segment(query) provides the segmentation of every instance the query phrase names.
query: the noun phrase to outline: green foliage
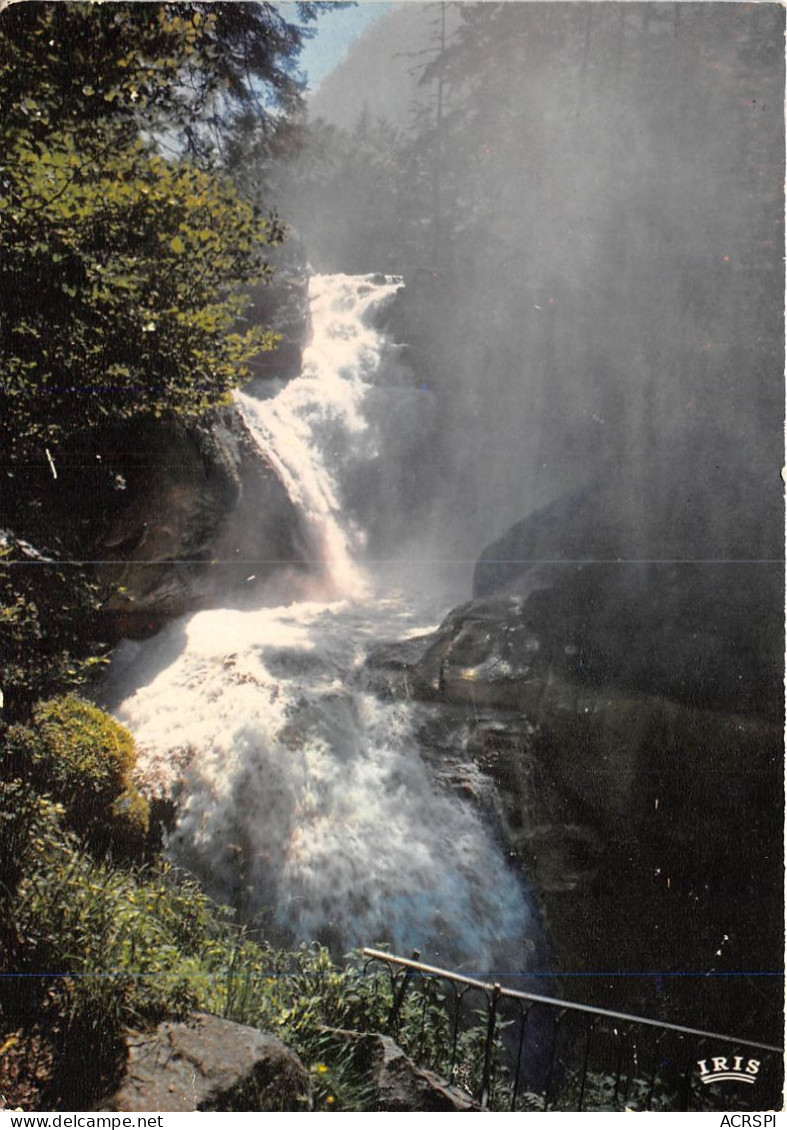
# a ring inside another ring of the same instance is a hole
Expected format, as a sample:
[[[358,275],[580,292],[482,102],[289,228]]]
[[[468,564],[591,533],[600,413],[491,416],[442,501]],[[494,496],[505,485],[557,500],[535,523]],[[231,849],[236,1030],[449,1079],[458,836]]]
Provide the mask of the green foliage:
[[[239,117],[268,139],[286,134],[300,106],[301,84],[294,61],[319,5],[296,5],[298,23],[290,23],[267,4],[17,4],[0,13],[0,338],[0,400],[5,442],[0,524],[40,543],[51,544],[52,480],[60,454],[83,467],[78,519],[85,513],[99,462],[116,425],[172,413],[194,415],[223,402],[247,374],[245,360],[275,345],[275,334],[243,323],[248,285],[272,277],[264,253],[284,235],[282,225],[243,194],[221,164],[227,131]],[[0,673],[6,720],[23,720],[35,700],[82,684],[95,602],[88,570],[44,561],[9,534],[0,543],[0,623],[4,636]],[[77,521],[53,556],[81,557],[96,531]]]
[[[281,228],[240,198],[229,180],[185,163],[165,160],[139,138],[124,146],[116,130],[107,126],[90,140],[55,130],[42,145],[29,134],[18,135],[7,152],[2,205],[4,254],[0,271],[0,293],[4,294],[0,330],[6,342],[1,403],[13,449],[52,444],[72,431],[146,414],[158,417],[168,412],[198,413],[221,401],[244,375],[243,360],[276,343],[273,335],[256,328],[242,334],[235,329],[246,303],[235,287],[266,275],[259,248],[281,238]]]
[[[95,589],[83,568],[63,565],[44,557],[29,545],[8,535],[0,534],[0,631],[4,640],[0,658],[0,684],[3,694],[3,717],[10,722],[26,717],[34,702],[59,690],[80,687],[102,661],[100,657],[85,659],[86,635],[97,605]]]
[[[148,873],[115,869],[61,843],[20,886],[14,909],[14,921],[21,936],[27,940],[19,962],[22,967],[64,973],[72,1013],[91,1013],[104,1018],[107,1027],[156,1023],[166,1017],[180,1017],[190,1009],[218,1004],[221,980],[213,976],[228,958],[228,935],[221,918],[193,882],[177,882],[166,868]]]
[[[665,1111],[678,1109],[674,1088],[659,1077],[653,1080],[624,1077],[616,1080],[615,1075],[591,1070],[587,1073],[583,1094],[579,1073],[572,1073],[562,1080],[549,1104],[549,1109],[557,1111],[578,1111],[580,1095],[582,1093],[582,1110],[598,1112],[626,1112]],[[544,1095],[527,1091],[517,1096],[516,1111],[544,1111]],[[497,1088],[495,1096],[495,1109],[511,1109],[511,1090],[509,1085],[503,1084]]]
[[[54,1051],[55,1073],[51,1082],[59,1101],[84,1103],[92,1088],[100,1087],[113,1072],[124,1029],[151,1026],[166,1018],[180,1018],[193,1009],[221,1011],[225,968],[236,947],[226,916],[211,904],[194,883],[177,877],[166,867],[126,870],[95,861],[40,810],[28,823],[29,845],[25,853],[26,872],[15,888],[0,895],[3,928],[2,971],[28,976],[0,980],[0,1004],[11,1022],[41,1029]],[[26,787],[16,782],[1,786],[5,798],[17,803]],[[246,960],[252,961],[251,944],[241,948]],[[35,799],[28,798],[28,808],[35,812]],[[17,817],[17,832],[24,832]]]
[[[272,6],[249,3],[157,3],[144,6],[120,2],[106,8],[84,3],[61,5],[17,4],[3,14],[0,30],[6,48],[0,55],[0,87],[10,90],[10,103],[2,109],[18,119],[21,114],[45,127],[53,115],[70,121],[111,116],[150,129],[162,129],[180,146],[205,159],[220,152],[237,119],[253,119],[259,132],[269,137],[287,130],[289,119],[300,111],[303,82],[296,69],[297,56],[311,29],[307,26],[327,4],[298,2],[293,9],[299,22],[291,22]]]
[[[63,807],[47,797],[43,797],[26,782],[16,777],[1,777],[0,782],[0,857],[4,861],[0,879],[0,903],[8,899],[16,889],[23,876],[35,868],[43,855],[51,851],[62,839],[60,820],[63,814]]]
[[[6,733],[6,763],[22,771],[40,793],[52,795],[63,806],[67,825],[95,849],[111,848],[122,853],[139,851],[144,843],[149,823],[149,805],[139,793],[130,776],[136,762],[136,751],[132,735],[110,716],[95,706],[74,696],[65,696],[37,705],[29,726],[14,725]]]
[[[14,835],[8,835],[9,817],[0,820],[0,846],[14,844],[26,871],[14,888],[0,891],[3,944],[0,959],[1,971],[41,975],[0,981],[0,1002],[12,1023],[43,1026],[55,1050],[57,1098],[81,1099],[113,1071],[123,1029],[152,1026],[166,1019],[180,1019],[191,1011],[205,1011],[275,1032],[310,1063],[320,1109],[355,1109],[364,1090],[340,1051],[331,1057],[330,1066],[319,1057],[325,1048],[319,1028],[324,1023],[381,1026],[386,1005],[376,994],[376,980],[362,979],[356,970],[334,970],[326,951],[301,950],[296,956],[276,953],[232,925],[233,913],[210,902],[196,884],[166,867],[123,869],[92,859],[58,826],[58,810],[34,794],[28,785],[13,781],[0,784],[0,799],[13,806]]]
[[[4,342],[0,401],[13,464],[74,432],[146,415],[195,414],[224,401],[230,389],[245,377],[244,360],[276,343],[274,335],[259,328],[238,330],[246,303],[242,287],[270,275],[262,250],[283,237],[283,227],[240,194],[233,179],[217,167],[216,131],[232,117],[257,107],[257,128],[284,129],[283,111],[296,112],[301,89],[292,65],[306,31],[259,5],[74,5],[15,4],[0,18],[0,134],[4,155],[0,187],[0,296],[0,334]],[[300,18],[312,19],[316,8],[299,5]]]

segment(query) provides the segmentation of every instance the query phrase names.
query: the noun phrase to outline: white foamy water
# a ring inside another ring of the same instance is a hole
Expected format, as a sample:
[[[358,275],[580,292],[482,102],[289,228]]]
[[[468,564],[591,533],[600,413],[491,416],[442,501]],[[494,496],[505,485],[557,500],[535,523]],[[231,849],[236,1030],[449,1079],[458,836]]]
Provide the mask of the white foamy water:
[[[382,702],[365,689],[360,668],[369,646],[384,639],[402,638],[433,626],[436,608],[414,609],[400,593],[379,594],[354,559],[363,537],[342,519],[342,484],[367,436],[363,399],[385,341],[368,323],[368,312],[395,289],[396,283],[338,276],[313,279],[313,337],[302,375],[268,400],[238,397],[249,428],[307,521],[325,598],[274,607],[205,610],[172,623],[153,640],[122,645],[102,696],[137,738],[142,774],[154,788],[175,792],[181,809],[168,849],[174,860],[197,874],[214,896],[237,907],[281,942],[324,940],[341,952],[352,946],[386,942],[399,952],[419,948],[424,955],[484,969],[504,960],[525,968],[525,940],[537,932],[526,897],[477,811],[432,778],[418,743],[419,706],[408,702]]]
[[[274,398],[260,400],[239,392],[235,399],[252,434],[280,478],[291,499],[302,514],[311,536],[310,555],[321,569],[324,582],[334,595],[363,596],[365,579],[354,560],[364,543],[362,532],[344,517],[337,485],[353,472],[353,464],[375,453],[362,406],[369,389],[369,379],[379,367],[385,340],[369,323],[371,313],[393,296],[401,284],[397,278],[373,285],[368,279],[345,275],[317,276],[310,281],[311,345],[305,350],[301,375],[285,385]]]

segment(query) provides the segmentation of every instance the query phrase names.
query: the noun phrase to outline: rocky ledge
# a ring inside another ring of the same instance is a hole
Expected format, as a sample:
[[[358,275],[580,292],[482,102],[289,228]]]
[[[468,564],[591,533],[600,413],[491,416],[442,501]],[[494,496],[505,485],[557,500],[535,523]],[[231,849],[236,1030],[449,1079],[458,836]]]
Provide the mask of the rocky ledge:
[[[781,958],[782,691],[781,572],[760,567],[605,563],[610,546],[578,532],[584,560],[565,537],[579,511],[574,503],[527,519],[484,553],[476,572],[476,598],[451,612],[435,634],[379,647],[367,659],[366,678],[380,695],[421,699],[437,756],[470,758],[496,786],[498,814],[508,843],[522,859],[540,892],[558,967],[572,971],[656,969],[665,972],[778,969]],[[761,1033],[770,1025],[778,1036],[778,1002],[768,1007],[741,983],[725,994],[709,991],[707,981],[686,979],[668,1002],[659,998],[663,983],[655,978],[572,981],[572,991],[597,1002],[662,1014],[673,1009],[696,1025]]]
[[[124,1074],[116,1090],[97,1109],[110,1112],[259,1111],[304,1111],[310,1109],[310,1076],[298,1057],[274,1036],[210,1015],[198,1014],[181,1023],[164,1022],[154,1032],[129,1034],[126,1040],[127,1056]]]
[[[97,576],[102,596],[102,630],[106,635],[140,637],[153,634],[172,618],[234,593],[251,592],[266,581],[282,563],[303,569],[299,517],[276,474],[261,456],[236,408],[230,407],[210,413],[199,425],[158,421],[135,430],[133,449],[123,451],[125,502],[94,548]]]

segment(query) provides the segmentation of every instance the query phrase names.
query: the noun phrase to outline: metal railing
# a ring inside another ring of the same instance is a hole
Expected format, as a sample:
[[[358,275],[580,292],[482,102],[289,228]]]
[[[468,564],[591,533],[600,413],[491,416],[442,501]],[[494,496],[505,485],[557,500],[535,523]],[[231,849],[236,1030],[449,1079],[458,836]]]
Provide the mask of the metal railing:
[[[483,981],[420,962],[416,951],[410,959],[365,947],[366,964],[381,963],[390,976],[391,999],[388,1032],[399,1038],[406,1001],[409,1011],[407,1026],[411,1042],[413,1023],[420,1026],[421,1040],[415,1038],[414,1056],[476,1099],[481,1109],[586,1109],[759,1110],[782,1109],[783,1049],[778,1046],[549,997]],[[426,1041],[428,1017],[432,1036]]]

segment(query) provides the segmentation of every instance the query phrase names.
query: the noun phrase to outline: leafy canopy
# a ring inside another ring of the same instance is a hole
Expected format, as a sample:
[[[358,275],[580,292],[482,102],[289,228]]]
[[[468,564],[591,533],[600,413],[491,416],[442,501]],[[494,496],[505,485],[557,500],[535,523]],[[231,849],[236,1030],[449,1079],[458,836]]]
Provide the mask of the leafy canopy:
[[[276,133],[297,106],[300,88],[294,60],[306,29],[284,21],[269,4],[28,4],[13,5],[0,17],[0,247],[0,339],[2,346],[0,405],[14,461],[74,430],[152,414],[199,412],[225,399],[229,389],[245,377],[244,360],[276,343],[270,331],[238,329],[245,304],[241,287],[271,274],[264,260],[264,246],[281,241],[283,226],[241,195],[231,177],[221,171],[219,141],[235,120],[255,113],[259,130]],[[315,5],[300,5],[300,17],[313,19]]]

